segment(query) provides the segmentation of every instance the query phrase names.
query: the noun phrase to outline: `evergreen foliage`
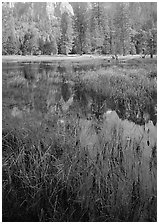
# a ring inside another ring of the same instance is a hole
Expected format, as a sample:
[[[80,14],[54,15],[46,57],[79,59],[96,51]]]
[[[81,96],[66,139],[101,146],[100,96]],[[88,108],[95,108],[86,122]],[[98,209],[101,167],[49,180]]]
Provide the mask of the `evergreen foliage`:
[[[73,36],[72,19],[71,18],[67,12],[65,12],[62,14],[61,21],[61,37],[59,43],[59,53],[63,54],[67,54],[66,55],[71,52],[72,48]]]
[[[39,2],[20,2],[12,3],[6,2],[2,4],[2,53],[5,54],[57,54],[67,54],[71,53],[76,54],[94,53],[103,54],[120,54],[124,55],[131,54],[149,54],[152,58],[157,52],[157,4],[154,2],[145,3],[139,2],[116,2],[112,3],[104,2],[77,2],[65,3],[59,2],[55,3]]]

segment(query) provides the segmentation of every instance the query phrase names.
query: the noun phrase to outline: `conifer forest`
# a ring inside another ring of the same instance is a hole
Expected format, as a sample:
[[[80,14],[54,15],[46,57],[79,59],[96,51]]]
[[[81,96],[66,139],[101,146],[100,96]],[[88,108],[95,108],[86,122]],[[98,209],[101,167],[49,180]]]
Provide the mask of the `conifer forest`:
[[[2,4],[2,53],[8,55],[12,54],[23,55],[36,55],[40,54],[44,55],[65,54],[87,54],[91,53],[106,54],[120,54],[124,55],[131,54],[133,55],[142,53],[151,55],[156,54],[157,28],[157,3],[153,2],[115,2],[111,3],[105,2],[53,2],[24,2],[8,3],[6,2]]]

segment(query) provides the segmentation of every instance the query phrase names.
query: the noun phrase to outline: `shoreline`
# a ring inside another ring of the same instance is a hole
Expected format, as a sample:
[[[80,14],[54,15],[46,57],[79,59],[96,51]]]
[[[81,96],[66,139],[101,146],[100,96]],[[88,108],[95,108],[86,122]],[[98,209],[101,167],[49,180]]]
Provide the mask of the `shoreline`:
[[[45,55],[35,56],[27,55],[29,56],[13,55],[3,55],[2,58],[2,63],[17,62],[38,62],[45,61],[50,62],[59,61],[63,61],[78,62],[82,61],[103,60],[112,60],[110,55],[74,55],[62,56],[64,55],[57,56],[59,55],[51,56]],[[141,57],[141,55],[129,55],[125,56],[119,56],[119,60],[125,60],[136,59],[140,59]],[[156,58],[156,55],[154,55],[154,58]],[[149,56],[146,58],[150,58]]]

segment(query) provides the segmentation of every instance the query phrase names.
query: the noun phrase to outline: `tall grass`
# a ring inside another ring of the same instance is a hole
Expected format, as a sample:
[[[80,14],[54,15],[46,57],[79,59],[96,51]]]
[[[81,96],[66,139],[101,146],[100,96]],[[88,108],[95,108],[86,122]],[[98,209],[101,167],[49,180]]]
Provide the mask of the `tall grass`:
[[[144,124],[143,113],[150,113],[150,119],[155,123],[157,122],[157,118],[155,114],[155,108],[157,104],[157,82],[155,76],[157,76],[156,67],[152,70],[147,70],[144,68],[122,68],[115,66],[105,70],[103,69],[96,71],[92,71],[84,73],[80,76],[80,81],[85,91],[90,93],[94,97],[98,96],[103,100],[105,100],[107,107],[112,109],[116,111],[120,117],[124,119],[128,119],[136,123],[140,124]]]
[[[121,132],[118,132],[115,126],[110,132],[110,141],[107,141],[103,134],[106,129],[104,126],[98,134],[99,140],[97,154],[93,160],[87,146],[81,144],[78,137],[82,130],[77,120],[71,120],[69,128],[62,128],[52,133],[50,145],[46,145],[39,130],[34,132],[29,129],[3,131],[3,221],[156,221],[156,147],[152,148],[153,154],[148,160],[144,155],[144,149],[140,148],[134,141],[125,147],[123,143]]]

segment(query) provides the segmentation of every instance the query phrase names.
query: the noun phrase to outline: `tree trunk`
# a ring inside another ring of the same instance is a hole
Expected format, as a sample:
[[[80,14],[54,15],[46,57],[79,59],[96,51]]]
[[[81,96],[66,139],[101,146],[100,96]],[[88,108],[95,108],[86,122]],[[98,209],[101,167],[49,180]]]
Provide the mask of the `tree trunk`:
[[[135,44],[136,54],[140,54],[139,43],[137,40]]]
[[[153,39],[150,39],[150,58],[153,58]]]
[[[125,53],[125,48],[124,39],[123,42],[123,56],[125,56],[126,52]]]

